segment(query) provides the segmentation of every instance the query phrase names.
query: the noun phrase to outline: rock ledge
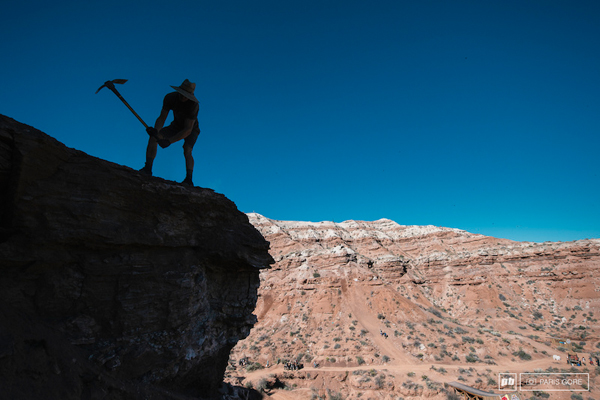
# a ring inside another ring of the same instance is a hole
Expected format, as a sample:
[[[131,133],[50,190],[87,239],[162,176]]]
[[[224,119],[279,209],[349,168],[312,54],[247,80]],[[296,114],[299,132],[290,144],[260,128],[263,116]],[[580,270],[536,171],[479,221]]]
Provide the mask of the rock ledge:
[[[231,348],[248,334],[256,319],[253,313],[256,304],[260,270],[274,263],[268,252],[269,244],[229,199],[209,189],[184,187],[158,178],[142,176],[132,169],[102,160],[65,146],[42,132],[0,115],[0,303],[0,386],[4,395],[12,399],[150,398],[157,399],[213,398],[221,383]]]

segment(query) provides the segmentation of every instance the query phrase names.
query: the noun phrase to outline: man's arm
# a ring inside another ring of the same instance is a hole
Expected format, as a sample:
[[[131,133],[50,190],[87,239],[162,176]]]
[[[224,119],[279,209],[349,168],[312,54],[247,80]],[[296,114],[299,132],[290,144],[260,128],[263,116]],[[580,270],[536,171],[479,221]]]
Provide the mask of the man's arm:
[[[161,112],[155,123],[154,128],[158,131],[160,131],[163,127],[168,115],[169,111],[168,109],[163,108],[161,111]]]
[[[155,140],[159,140],[163,139],[159,132],[163,127],[169,112],[169,110],[164,108],[163,108],[159,116],[155,122],[154,127],[150,126],[146,127],[146,131],[150,136],[151,140],[153,137]]]

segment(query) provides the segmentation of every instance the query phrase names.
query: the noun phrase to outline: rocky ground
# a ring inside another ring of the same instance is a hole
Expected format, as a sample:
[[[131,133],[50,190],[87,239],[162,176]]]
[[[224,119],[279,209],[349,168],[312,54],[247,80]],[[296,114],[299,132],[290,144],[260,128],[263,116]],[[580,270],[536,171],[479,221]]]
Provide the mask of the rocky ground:
[[[521,392],[522,398],[570,399],[573,394],[583,399],[600,398],[597,386],[599,369],[595,366],[572,367],[566,364],[567,353],[573,352],[585,357],[600,351],[597,331],[600,302],[600,239],[563,243],[540,243],[518,242],[482,236],[455,229],[400,225],[392,221],[300,222],[274,221],[257,214],[249,214],[250,221],[271,243],[271,254],[277,262],[272,269],[262,271],[256,313],[258,320],[249,337],[238,343],[231,354],[226,381],[233,384],[251,386],[264,392],[267,399],[382,399],[451,398],[453,390],[445,384],[455,381],[483,390],[498,392],[499,373],[542,372],[590,372],[590,392]],[[295,360],[304,367],[297,371],[284,369],[284,364]]]

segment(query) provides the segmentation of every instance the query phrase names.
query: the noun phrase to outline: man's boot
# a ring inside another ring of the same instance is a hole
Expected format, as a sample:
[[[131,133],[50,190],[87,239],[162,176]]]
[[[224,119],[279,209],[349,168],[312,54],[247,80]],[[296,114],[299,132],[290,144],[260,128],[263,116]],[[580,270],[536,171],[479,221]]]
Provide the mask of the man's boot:
[[[145,175],[152,176],[152,167],[147,161],[145,165],[145,166],[139,170],[139,172]]]
[[[192,177],[193,171],[194,170],[188,169],[186,171],[186,178],[181,182],[183,185],[190,186],[194,186],[192,181]]]

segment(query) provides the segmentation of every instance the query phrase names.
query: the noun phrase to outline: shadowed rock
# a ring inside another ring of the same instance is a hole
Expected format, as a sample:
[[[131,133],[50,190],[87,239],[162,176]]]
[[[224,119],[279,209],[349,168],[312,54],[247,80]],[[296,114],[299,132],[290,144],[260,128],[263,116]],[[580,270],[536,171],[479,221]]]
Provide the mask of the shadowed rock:
[[[210,189],[185,187],[162,179],[143,176],[129,168],[99,159],[69,148],[38,130],[0,115],[0,324],[0,385],[4,395],[11,399],[152,398],[213,398],[221,383],[231,348],[248,334],[257,319],[252,313],[256,304],[260,270],[272,264],[268,243],[231,201]]]

